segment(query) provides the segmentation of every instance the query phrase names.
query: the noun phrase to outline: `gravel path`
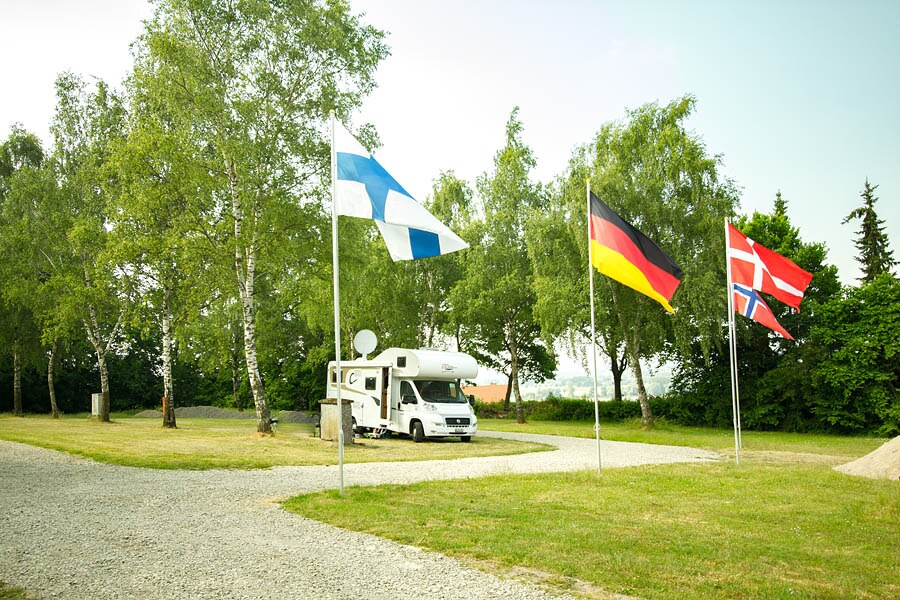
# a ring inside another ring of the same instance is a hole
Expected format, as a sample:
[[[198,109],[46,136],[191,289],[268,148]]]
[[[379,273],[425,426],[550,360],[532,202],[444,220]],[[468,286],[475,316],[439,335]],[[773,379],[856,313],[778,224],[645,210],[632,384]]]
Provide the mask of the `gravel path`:
[[[35,447],[0,441],[0,580],[23,587],[44,599],[281,599],[341,600],[350,598],[427,600],[433,598],[515,599],[548,599],[553,597],[532,585],[483,573],[444,556],[367,535],[347,531],[284,512],[272,500],[302,493],[337,487],[337,467],[283,467],[252,471],[164,471],[107,465]],[[407,463],[345,464],[345,486],[471,477],[490,474],[565,471],[596,467],[596,443],[591,440],[547,436],[482,432],[478,434],[538,441],[558,446],[557,450],[523,455]],[[603,441],[603,468],[716,459],[716,454],[690,448]]]

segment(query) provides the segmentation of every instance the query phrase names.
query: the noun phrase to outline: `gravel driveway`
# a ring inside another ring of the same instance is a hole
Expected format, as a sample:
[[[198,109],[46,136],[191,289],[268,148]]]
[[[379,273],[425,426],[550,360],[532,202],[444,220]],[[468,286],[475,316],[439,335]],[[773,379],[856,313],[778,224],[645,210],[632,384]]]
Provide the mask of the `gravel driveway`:
[[[541,599],[554,598],[532,585],[470,569],[453,559],[364,534],[350,532],[282,511],[272,500],[338,486],[337,467],[283,467],[251,471],[165,471],[107,465],[35,447],[0,441],[0,580],[22,587],[44,599],[291,599],[340,600],[352,598],[428,600],[432,598]],[[596,467],[596,443],[592,440],[536,435],[483,432],[479,435],[538,441],[556,446],[558,450],[520,455],[408,463],[345,464],[345,486],[471,477],[490,474],[565,471]],[[690,448],[614,442],[602,442],[604,468],[717,459],[713,453]]]

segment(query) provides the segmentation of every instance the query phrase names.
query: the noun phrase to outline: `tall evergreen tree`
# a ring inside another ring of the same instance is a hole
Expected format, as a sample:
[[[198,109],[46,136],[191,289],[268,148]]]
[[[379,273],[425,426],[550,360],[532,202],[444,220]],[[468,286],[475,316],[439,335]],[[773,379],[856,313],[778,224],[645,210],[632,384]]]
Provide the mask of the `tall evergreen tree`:
[[[878,218],[874,205],[878,199],[873,193],[879,186],[872,186],[866,178],[864,189],[861,194],[863,205],[855,209],[843,220],[844,225],[853,219],[861,219],[861,226],[857,233],[858,237],[854,242],[860,254],[856,259],[862,264],[863,274],[860,280],[866,282],[872,281],[879,275],[883,273],[892,274],[892,269],[898,263],[893,258],[893,253],[889,248],[889,240],[884,228],[884,221]]]

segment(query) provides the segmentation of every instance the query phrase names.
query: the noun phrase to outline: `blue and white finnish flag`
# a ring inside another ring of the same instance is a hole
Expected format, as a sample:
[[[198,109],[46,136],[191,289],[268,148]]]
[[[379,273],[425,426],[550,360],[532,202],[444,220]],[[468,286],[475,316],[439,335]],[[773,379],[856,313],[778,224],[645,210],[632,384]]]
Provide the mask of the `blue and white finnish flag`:
[[[468,244],[437,219],[412,197],[341,124],[336,122],[334,137],[337,170],[335,188],[335,205],[337,214],[361,218],[374,219],[394,261],[430,257],[468,248]]]

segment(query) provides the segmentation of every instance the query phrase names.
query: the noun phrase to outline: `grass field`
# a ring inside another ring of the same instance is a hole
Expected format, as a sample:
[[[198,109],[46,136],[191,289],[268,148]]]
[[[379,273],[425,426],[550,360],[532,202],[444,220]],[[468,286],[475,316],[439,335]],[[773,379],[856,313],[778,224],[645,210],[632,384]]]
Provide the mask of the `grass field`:
[[[26,592],[20,588],[12,587],[9,586],[2,581],[0,581],[0,600],[28,600],[33,597],[26,594]]]
[[[879,446],[885,440],[745,432],[742,465],[728,462],[607,469],[600,477],[592,472],[540,475],[521,475],[370,488],[349,488],[342,499],[332,492],[291,498],[284,506],[303,515],[349,529],[362,531],[458,557],[481,568],[531,579],[556,590],[602,599],[615,594],[654,598],[900,598],[900,486],[896,482],[867,480],[838,474],[830,466],[858,457]],[[731,432],[667,426],[645,433],[633,424],[603,426],[604,438],[698,446],[733,453]],[[517,424],[480,420],[481,428],[593,437],[592,424],[546,423]]]
[[[839,436],[744,432],[743,461],[640,467],[542,475],[509,475],[453,481],[346,489],[343,498],[329,492],[290,499],[284,506],[308,517],[451,555],[485,570],[533,580],[553,590],[601,599],[616,594],[648,598],[900,598],[900,484],[845,476],[830,469],[879,447],[885,439]],[[329,464],[336,461],[334,445],[311,437],[310,426],[280,423],[276,436],[259,436],[253,420],[179,419],[178,430],[162,429],[158,420],[116,415],[112,424],[100,424],[82,416],[16,418],[0,414],[0,439],[29,443],[118,464],[164,468],[253,468],[293,464]],[[345,453],[347,462],[432,459],[535,451],[544,447],[478,437],[466,445],[453,439],[416,445],[408,440],[363,440]],[[654,431],[642,431],[638,422],[602,425],[603,439],[695,446],[734,456],[731,431],[660,424]],[[594,437],[593,423],[515,422],[481,419],[482,429]],[[22,599],[21,591],[0,585],[0,598]]]
[[[198,469],[225,468],[248,469],[287,465],[316,465],[337,464],[336,444],[312,437],[313,426],[281,422],[276,434],[270,437],[256,434],[256,420],[179,418],[177,429],[163,429],[159,419],[117,417],[110,423],[100,423],[83,416],[65,416],[58,420],[43,416],[15,417],[0,414],[0,439],[24,443],[87,457],[98,461],[129,466],[165,469]],[[413,461],[522,453],[549,449],[545,445],[476,437],[469,443],[461,443],[456,437],[416,444],[408,439],[357,439],[354,445],[345,449],[344,462]]]
[[[842,436],[837,435],[742,431],[742,452],[785,452],[795,454],[808,454],[833,457],[836,461],[845,462],[844,458],[854,458],[867,454],[884,443],[887,439],[881,438]],[[732,430],[684,426],[658,421],[654,429],[643,430],[639,419],[615,423],[601,423],[601,438],[607,440],[688,446],[707,449],[728,454],[733,458],[734,438]],[[512,419],[490,419],[480,418],[478,427],[483,430],[547,434],[586,438],[595,438],[594,422],[563,422],[531,421],[520,425]]]

